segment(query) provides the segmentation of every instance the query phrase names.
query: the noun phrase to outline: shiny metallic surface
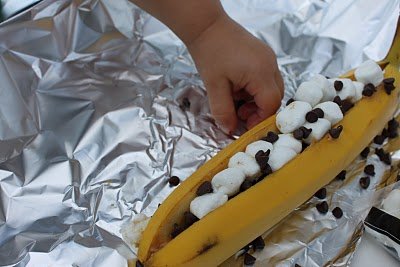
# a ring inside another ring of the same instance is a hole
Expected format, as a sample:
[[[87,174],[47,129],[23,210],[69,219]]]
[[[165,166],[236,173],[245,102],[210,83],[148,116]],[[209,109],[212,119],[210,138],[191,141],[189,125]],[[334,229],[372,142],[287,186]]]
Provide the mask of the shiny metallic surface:
[[[0,266],[126,266],[125,257],[134,257],[134,253],[121,238],[120,227],[141,212],[150,216],[172,190],[166,182],[172,174],[184,179],[239,135],[243,130],[229,137],[216,127],[209,112],[205,90],[191,58],[181,41],[163,25],[126,0],[47,0],[0,25]],[[294,92],[297,84],[314,73],[335,76],[358,65],[367,58],[383,59],[390,47],[399,13],[399,1],[383,0],[377,6],[375,1],[294,1],[225,0],[223,4],[228,13],[251,32],[272,47],[277,54],[286,89],[284,103]],[[311,200],[292,214],[296,220],[282,222],[271,234],[270,250],[266,249],[257,256],[260,264],[267,261],[288,266],[296,261],[305,266],[317,266],[321,263],[345,267],[360,237],[359,215],[348,206],[361,194],[351,179],[342,186],[335,182],[329,186],[329,192],[338,191],[330,197],[330,203],[343,207],[345,215],[339,222],[330,215],[322,221],[316,214]],[[298,231],[306,226],[307,231]]]

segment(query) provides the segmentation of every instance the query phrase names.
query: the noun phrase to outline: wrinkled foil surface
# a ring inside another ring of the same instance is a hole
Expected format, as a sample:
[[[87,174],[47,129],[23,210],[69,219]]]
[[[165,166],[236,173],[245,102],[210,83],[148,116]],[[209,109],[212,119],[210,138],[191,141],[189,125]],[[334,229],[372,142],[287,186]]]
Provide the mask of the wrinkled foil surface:
[[[122,239],[120,228],[138,213],[153,214],[157,207],[173,190],[165,183],[172,174],[184,179],[242,133],[228,136],[216,127],[210,115],[204,86],[184,45],[170,30],[127,0],[46,0],[0,25],[0,266],[126,266],[125,257],[135,257],[135,253]],[[285,101],[292,96],[297,85],[312,74],[319,73],[333,77],[355,67],[368,58],[379,60],[384,58],[391,45],[399,13],[399,1],[388,0],[328,1],[224,0],[223,4],[228,14],[275,50],[285,83]],[[329,187],[329,192],[337,191],[329,200],[344,208],[345,214],[340,223],[330,217],[325,220],[317,220],[308,201],[272,231],[267,249],[257,255],[260,265],[267,263],[288,266],[296,262],[305,266],[319,266],[326,265],[345,266],[351,258],[361,233],[360,214],[366,213],[344,207],[360,196],[359,188],[350,182],[338,187],[334,181]],[[366,206],[373,203],[372,199],[366,198]],[[357,161],[350,168],[358,169]]]

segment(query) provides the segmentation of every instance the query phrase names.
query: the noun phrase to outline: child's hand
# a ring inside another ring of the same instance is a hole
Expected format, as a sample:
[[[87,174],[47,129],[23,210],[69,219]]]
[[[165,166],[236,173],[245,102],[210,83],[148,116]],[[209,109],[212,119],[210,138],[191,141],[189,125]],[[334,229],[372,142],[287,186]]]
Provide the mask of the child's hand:
[[[212,114],[220,127],[226,132],[231,132],[236,129],[238,117],[246,121],[247,127],[251,128],[275,112],[279,106],[283,95],[284,85],[276,61],[275,55],[271,48],[257,39],[227,16],[222,16],[195,39],[187,44],[189,50],[196,64],[198,70],[205,84],[207,90]],[[248,100],[236,113],[234,101],[240,99]]]

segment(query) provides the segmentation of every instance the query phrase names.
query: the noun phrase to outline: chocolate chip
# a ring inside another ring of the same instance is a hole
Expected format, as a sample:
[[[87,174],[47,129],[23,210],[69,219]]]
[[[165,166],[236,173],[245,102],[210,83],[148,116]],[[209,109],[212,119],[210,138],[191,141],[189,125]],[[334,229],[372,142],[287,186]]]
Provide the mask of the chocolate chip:
[[[340,97],[339,96],[335,96],[333,100],[333,102],[340,106],[342,105],[342,101]]]
[[[324,111],[320,108],[316,108],[312,111],[317,114],[318,118],[323,118],[324,116]]]
[[[367,176],[365,177],[360,178],[359,183],[360,185],[363,189],[367,189],[369,187],[370,183],[370,177]]]
[[[256,153],[255,158],[260,167],[261,167],[268,163],[270,152],[269,148],[267,151],[260,150]]]
[[[161,202],[160,204],[159,202],[157,207],[160,207],[161,206]]]
[[[385,92],[389,95],[391,94],[391,90],[392,92],[395,88],[396,87],[392,84],[384,84],[384,88]]]
[[[329,132],[330,136],[334,139],[337,139],[340,135],[343,129],[343,127],[344,126],[340,125],[335,128],[330,129]]]
[[[341,180],[345,180],[346,176],[346,170],[342,170],[336,177],[336,179]]]
[[[326,201],[324,201],[322,202],[317,204],[316,207],[319,212],[323,214],[326,214],[328,211],[329,207]]]
[[[388,129],[384,128],[381,134],[381,136],[383,136],[385,138],[389,137],[389,133]]]
[[[261,168],[261,173],[265,176],[260,177],[262,178],[258,180],[261,181],[263,178],[264,180],[264,177],[272,173],[273,172],[271,167],[268,163],[266,164]]]
[[[139,260],[137,260],[135,266],[138,267],[144,267],[143,263]]]
[[[391,119],[388,123],[388,130],[389,132],[393,130],[397,130],[399,126],[399,124],[395,118]]]
[[[316,122],[318,120],[318,116],[315,112],[311,111],[307,113],[305,119],[306,117],[306,121],[312,123]]]
[[[374,137],[373,141],[374,143],[379,145],[383,144],[383,143],[385,139],[385,137],[381,135],[378,135]]]
[[[250,188],[253,184],[252,183],[250,180],[244,180],[240,187],[240,192],[243,192]]]
[[[173,229],[171,233],[171,237],[174,238],[180,234],[183,230],[176,222],[173,227]]]
[[[263,140],[268,142],[272,143],[276,142],[279,138],[279,136],[275,133],[271,131],[269,132],[268,132],[266,137],[263,138]]]
[[[247,265],[254,265],[254,264],[256,260],[257,259],[248,253],[245,253],[244,256],[244,264]]]
[[[386,154],[382,157],[381,161],[385,163],[387,165],[391,165],[392,161],[390,153],[384,153]]]
[[[339,207],[335,207],[332,211],[332,213],[334,216],[335,217],[338,219],[339,219],[343,216],[343,212],[341,208]]]
[[[173,176],[169,178],[168,182],[171,187],[177,186],[180,182],[180,181],[179,177],[175,176]]]
[[[362,95],[369,97],[372,96],[375,90],[375,86],[373,84],[369,83],[365,85],[363,91],[362,90]]]
[[[337,79],[334,83],[334,87],[336,91],[341,91],[343,88],[343,82],[338,80]]]
[[[397,130],[393,130],[395,131],[389,131],[388,137],[392,139],[392,138],[396,138],[398,135],[398,134]]]
[[[307,128],[303,126],[302,126],[298,129],[301,129],[303,132],[303,138],[306,138],[304,139],[308,138],[312,131],[312,130],[311,128]]]
[[[290,98],[286,103],[286,107],[287,106],[296,100],[292,99],[294,98]]]
[[[297,264],[295,264],[295,267],[301,267],[301,265]]]
[[[196,195],[199,196],[209,193],[212,193],[213,192],[212,185],[210,181],[206,181],[202,183],[198,188],[196,192]]]
[[[304,131],[300,128],[295,130],[294,129],[293,136],[294,138],[298,140],[302,140],[304,135],[303,132]]]
[[[316,192],[314,196],[320,199],[325,199],[327,194],[327,190],[324,188],[322,188]]]
[[[265,243],[262,237],[260,236],[258,237],[254,240],[251,242],[251,246],[252,245],[254,250],[257,251],[255,250],[260,250],[264,249],[265,245]]]
[[[375,149],[375,153],[381,160],[381,158],[385,153],[385,151],[381,148],[377,148]]]
[[[364,148],[360,154],[361,157],[363,158],[367,158],[369,154],[370,150],[369,147],[365,147],[367,148]]]
[[[375,168],[373,164],[369,164],[367,165],[366,165],[364,169],[364,173],[368,175],[373,176],[375,175]]]
[[[302,152],[310,145],[304,142],[302,142],[302,148],[301,152]]]
[[[190,212],[186,211],[185,213],[184,211],[184,227],[187,228],[189,227],[199,220],[200,219],[195,216],[195,215]]]
[[[393,77],[389,77],[391,78],[385,78],[383,81],[384,84],[393,84],[395,80]]]
[[[343,114],[344,114],[352,108],[354,107],[354,104],[349,100],[346,99],[342,101],[342,103],[341,107],[340,107]]]

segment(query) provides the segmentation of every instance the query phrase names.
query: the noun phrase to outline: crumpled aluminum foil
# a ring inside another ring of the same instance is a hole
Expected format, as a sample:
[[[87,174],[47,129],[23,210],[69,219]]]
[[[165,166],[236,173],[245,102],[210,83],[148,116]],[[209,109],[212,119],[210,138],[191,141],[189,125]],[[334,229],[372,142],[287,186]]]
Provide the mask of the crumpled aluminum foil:
[[[176,175],[184,179],[239,135],[241,131],[232,136],[225,135],[216,127],[209,113],[205,90],[187,50],[171,31],[127,0],[45,0],[22,14],[0,24],[0,266],[126,266],[125,257],[133,257],[134,253],[121,238],[120,227],[140,212],[150,215],[172,190],[166,183],[169,176]],[[377,4],[374,0],[342,1],[290,1],[224,0],[223,4],[228,13],[251,32],[272,47],[276,53],[285,82],[285,101],[292,95],[297,84],[315,73],[336,76],[370,58],[376,60],[383,59],[391,45],[399,13],[399,1],[383,0]],[[336,240],[324,237],[323,232],[333,231],[333,221],[322,222],[324,231],[308,230],[313,242],[301,245],[287,242],[289,235],[271,240],[277,247],[284,243],[285,255],[272,255],[271,260],[291,262],[295,259],[305,259],[307,266],[315,266],[325,258],[336,259],[335,266],[343,266],[354,250],[360,233],[350,219],[347,223],[349,227],[340,231],[341,235],[354,236],[351,250],[325,250],[325,245]],[[343,189],[343,198],[351,198],[357,189]],[[299,220],[315,220],[309,213],[299,213]],[[299,225],[282,225],[286,229],[298,229]],[[271,252],[266,252],[258,258],[269,257]],[[300,236],[289,236],[295,240],[300,240]],[[318,262],[313,255],[320,254]]]

